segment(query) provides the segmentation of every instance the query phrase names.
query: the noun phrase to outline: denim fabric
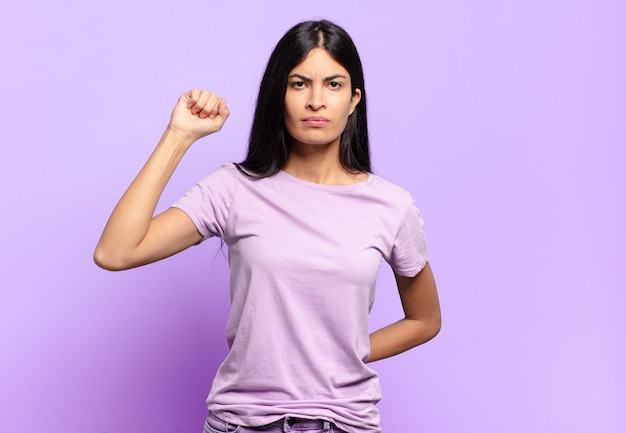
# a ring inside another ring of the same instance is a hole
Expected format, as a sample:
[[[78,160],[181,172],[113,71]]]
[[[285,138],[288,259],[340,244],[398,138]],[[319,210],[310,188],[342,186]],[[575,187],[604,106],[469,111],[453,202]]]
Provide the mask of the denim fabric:
[[[273,423],[264,426],[254,427],[248,427],[231,424],[223,421],[213,414],[209,412],[204,427],[203,433],[347,433],[328,421],[286,417]]]

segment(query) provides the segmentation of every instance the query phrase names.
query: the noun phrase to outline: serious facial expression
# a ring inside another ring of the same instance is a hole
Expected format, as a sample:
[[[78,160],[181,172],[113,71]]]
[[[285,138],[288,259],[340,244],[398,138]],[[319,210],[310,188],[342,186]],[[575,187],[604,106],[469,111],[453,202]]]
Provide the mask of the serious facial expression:
[[[306,58],[289,72],[287,89],[285,99],[285,126],[294,141],[292,145],[338,146],[349,117],[352,113],[360,100],[361,92],[357,88],[353,94],[351,87],[351,77],[345,68],[330,56],[324,48],[315,48],[309,52]]]

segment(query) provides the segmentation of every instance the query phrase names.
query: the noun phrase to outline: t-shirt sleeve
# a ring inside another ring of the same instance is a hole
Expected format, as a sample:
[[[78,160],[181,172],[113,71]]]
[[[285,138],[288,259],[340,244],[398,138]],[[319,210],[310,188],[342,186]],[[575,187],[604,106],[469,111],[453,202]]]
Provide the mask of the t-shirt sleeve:
[[[234,164],[230,164],[221,167],[203,179],[195,185],[182,197],[171,206],[181,210],[187,214],[203,237],[205,239],[215,236],[224,238],[231,206],[233,201],[237,182]]]
[[[411,203],[405,210],[402,218],[393,244],[388,262],[395,272],[401,276],[412,277],[418,274],[426,264],[428,257],[427,245],[424,230],[424,222],[419,210],[411,198]]]

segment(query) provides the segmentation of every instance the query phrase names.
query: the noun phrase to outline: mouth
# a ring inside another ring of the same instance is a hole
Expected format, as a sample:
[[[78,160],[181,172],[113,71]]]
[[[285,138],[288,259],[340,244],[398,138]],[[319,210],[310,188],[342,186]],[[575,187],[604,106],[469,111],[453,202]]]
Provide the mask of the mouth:
[[[328,124],[329,122],[330,121],[326,118],[317,116],[311,116],[304,119],[303,120],[304,123],[309,126],[314,127],[322,127]]]

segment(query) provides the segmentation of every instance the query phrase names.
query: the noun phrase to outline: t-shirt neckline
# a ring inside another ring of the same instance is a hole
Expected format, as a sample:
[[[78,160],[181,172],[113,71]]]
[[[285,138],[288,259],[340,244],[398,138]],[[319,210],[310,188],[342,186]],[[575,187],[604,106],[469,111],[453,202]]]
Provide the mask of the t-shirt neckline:
[[[370,184],[372,179],[372,173],[367,173],[368,175],[367,179],[352,184],[342,185],[319,184],[301,179],[290,174],[281,169],[273,176],[277,179],[292,184],[296,184],[313,189],[324,191],[343,192],[353,191],[364,187]]]

